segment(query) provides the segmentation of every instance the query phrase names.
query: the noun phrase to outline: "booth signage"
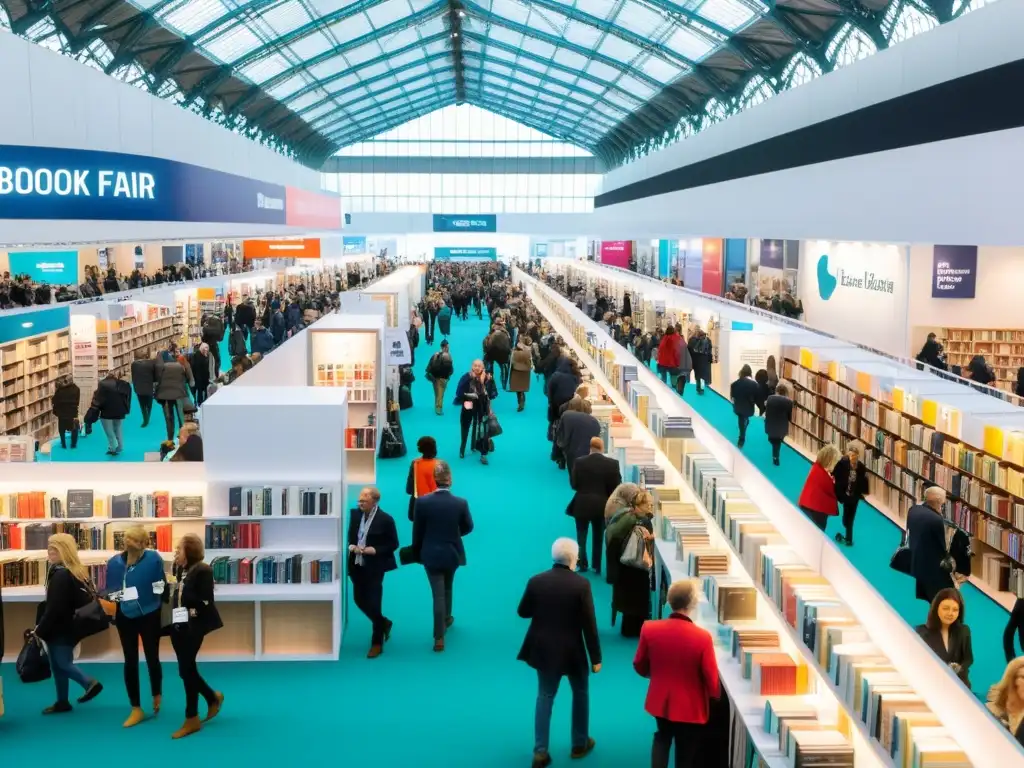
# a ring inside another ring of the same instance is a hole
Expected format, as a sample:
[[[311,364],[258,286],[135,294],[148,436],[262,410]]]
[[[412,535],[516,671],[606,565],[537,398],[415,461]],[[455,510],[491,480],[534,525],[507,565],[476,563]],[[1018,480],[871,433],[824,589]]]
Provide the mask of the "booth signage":
[[[317,259],[321,257],[320,239],[315,238],[304,238],[306,239],[276,240],[246,240],[242,242],[243,259],[248,260],[264,258],[286,258]]]
[[[497,260],[497,249],[484,247],[468,247],[464,248],[452,247],[435,247],[434,252],[434,259],[440,261],[463,260]]]
[[[337,196],[291,188],[161,158],[71,149],[0,145],[0,219],[209,222],[334,227],[341,227],[341,202]]]
[[[387,350],[386,361],[386,365],[412,365],[411,349],[406,331],[400,328],[387,328],[385,332],[385,342]]]
[[[679,249],[679,241],[663,239],[659,241],[658,266],[658,277],[663,278],[672,276],[673,269],[678,259]]]
[[[343,239],[343,254],[347,256],[367,253],[367,237],[344,236]]]
[[[723,240],[715,238],[704,238],[702,242],[702,275],[701,288],[702,292],[718,296],[722,296],[723,280]]]
[[[933,251],[933,267],[932,298],[967,299],[975,299],[978,251],[977,246],[934,245]]]
[[[433,214],[433,232],[487,232],[492,233],[497,231],[497,224],[496,215],[455,215]]]
[[[13,276],[27,275],[35,282],[55,285],[78,284],[78,250],[68,251],[32,252],[9,252],[9,270]]]
[[[760,266],[764,268],[769,268],[781,270],[784,268],[784,240],[760,240]]]
[[[600,263],[623,268],[628,268],[633,249],[633,241],[601,241],[600,246]]]
[[[541,243],[536,243],[534,247],[535,251],[534,253],[535,257],[540,258],[546,258],[548,255],[548,243],[545,242]]]

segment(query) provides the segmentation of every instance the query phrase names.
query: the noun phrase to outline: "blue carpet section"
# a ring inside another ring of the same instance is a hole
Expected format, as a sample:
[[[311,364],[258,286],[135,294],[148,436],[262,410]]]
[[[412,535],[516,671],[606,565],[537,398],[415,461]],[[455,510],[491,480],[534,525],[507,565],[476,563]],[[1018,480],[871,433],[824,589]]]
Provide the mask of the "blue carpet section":
[[[863,501],[859,506],[854,529],[855,546],[841,549],[848,558],[907,622],[915,626],[924,622],[928,611],[927,603],[916,599],[914,580],[889,568],[890,558],[902,539],[901,529],[882,513]],[[983,697],[990,686],[1001,678],[1005,665],[1002,647],[1002,633],[1008,619],[1008,611],[969,583],[963,587],[966,620],[971,630],[975,663],[969,676],[975,693]],[[763,418],[753,417],[749,425],[744,453],[767,478],[795,504],[811,465],[805,457],[787,445],[783,447],[779,468],[772,465],[770,445],[764,433]],[[730,402],[708,387],[701,397],[692,384],[687,386],[684,399],[720,433],[734,440],[738,434],[737,421]],[[827,534],[830,539],[844,530],[840,515],[829,519]]]
[[[2,763],[21,766],[44,755],[53,763],[81,761],[86,745],[101,743],[119,754],[147,755],[162,767],[201,753],[205,760],[260,766],[309,764],[431,768],[524,768],[531,762],[535,673],[515,658],[527,625],[515,613],[527,577],[550,566],[550,544],[560,535],[574,535],[574,525],[563,513],[571,494],[566,477],[548,458],[544,398],[537,380],[524,413],[516,413],[515,395],[502,392],[494,406],[505,430],[486,468],[473,456],[458,460],[458,409],[447,405],[443,417],[433,415],[431,386],[421,373],[432,349],[421,344],[417,356],[414,408],[401,414],[408,445],[427,433],[438,439],[441,457],[452,461],[455,492],[469,498],[477,529],[466,539],[468,566],[456,574],[454,619],[445,654],[432,653],[430,593],[422,569],[413,565],[388,575],[385,585],[385,612],[396,624],[385,653],[378,660],[365,660],[371,630],[365,618],[352,607],[339,663],[200,664],[209,682],[228,697],[222,715],[199,734],[177,743],[168,738],[183,718],[183,695],[175,664],[166,664],[163,714],[128,731],[119,727],[129,711],[117,663],[88,667],[108,688],[99,698],[67,715],[43,717],[38,712],[53,701],[52,682],[21,685],[10,663],[2,666],[7,713],[0,721]],[[605,666],[591,681],[591,731],[598,746],[580,767],[623,768],[645,764],[654,723],[643,712],[645,684],[630,667],[636,641],[623,640],[610,625],[610,589],[601,577],[592,576]],[[395,516],[403,545],[410,541],[405,481],[411,456],[377,464],[383,507]],[[453,321],[452,350],[458,373],[466,370],[479,351],[486,321]],[[570,765],[569,690],[564,682],[554,710],[551,750],[556,765]],[[262,460],[272,462],[273,451],[301,449],[284,437],[284,442],[268,442]],[[156,425],[148,439],[160,443]]]

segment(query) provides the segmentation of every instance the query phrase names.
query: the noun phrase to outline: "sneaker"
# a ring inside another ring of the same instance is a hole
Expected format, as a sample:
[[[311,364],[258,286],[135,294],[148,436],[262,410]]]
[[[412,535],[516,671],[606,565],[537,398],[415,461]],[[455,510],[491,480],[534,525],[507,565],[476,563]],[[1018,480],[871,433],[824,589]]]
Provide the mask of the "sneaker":
[[[577,747],[573,747],[570,756],[573,759],[579,759],[584,757],[592,751],[596,745],[594,738],[588,738],[587,743],[583,746]]]
[[[103,691],[103,684],[97,681],[93,681],[82,696],[77,699],[78,703],[83,704],[93,699]]]

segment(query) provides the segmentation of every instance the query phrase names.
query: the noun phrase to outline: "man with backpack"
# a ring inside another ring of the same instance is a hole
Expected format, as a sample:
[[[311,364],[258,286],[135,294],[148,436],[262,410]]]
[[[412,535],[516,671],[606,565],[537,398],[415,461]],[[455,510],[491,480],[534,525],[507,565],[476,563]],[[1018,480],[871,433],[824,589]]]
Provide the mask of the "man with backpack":
[[[443,414],[443,401],[447,384],[454,371],[452,358],[449,352],[449,344],[447,340],[442,340],[440,351],[436,352],[429,360],[426,368],[427,378],[432,381],[435,395],[435,412],[438,416]]]

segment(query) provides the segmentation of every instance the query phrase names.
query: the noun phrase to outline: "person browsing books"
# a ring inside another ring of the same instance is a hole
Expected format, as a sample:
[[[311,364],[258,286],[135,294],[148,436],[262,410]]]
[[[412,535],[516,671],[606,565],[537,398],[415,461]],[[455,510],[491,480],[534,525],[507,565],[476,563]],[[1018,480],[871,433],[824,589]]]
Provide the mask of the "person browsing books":
[[[223,704],[224,695],[213,690],[200,674],[195,660],[206,635],[224,626],[214,601],[214,580],[212,568],[204,562],[205,552],[202,540],[195,534],[183,535],[176,548],[172,576],[174,584],[170,600],[172,610],[171,623],[167,630],[178,661],[179,675],[184,685],[186,702],[186,719],[181,728],[172,734],[172,738],[179,739],[199,731],[201,726],[198,714],[198,699],[201,694],[207,704],[207,722],[217,716]]]
[[[348,568],[353,587],[353,599],[357,607],[372,623],[371,647],[366,657],[375,658],[382,654],[384,643],[389,639],[393,623],[382,614],[384,575],[397,568],[395,553],[399,545],[396,526],[393,518],[379,507],[380,493],[378,489],[367,485],[359,494],[357,508],[351,510],[348,531]]]
[[[973,662],[973,654],[970,630],[965,621],[964,603],[959,591],[953,587],[940,590],[931,603],[926,623],[915,628],[918,634],[938,657],[952,669],[966,686],[970,689],[969,672]]]
[[[124,655],[124,681],[131,708],[129,716],[123,724],[125,728],[136,726],[146,718],[141,706],[139,668],[139,646],[141,638],[149,675],[154,715],[159,713],[162,696],[162,671],[159,655],[159,648],[161,633],[161,609],[166,589],[163,559],[157,551],[147,548],[149,544],[149,533],[141,526],[134,526],[124,531],[124,550],[107,562],[107,583],[117,604],[115,622]]]

